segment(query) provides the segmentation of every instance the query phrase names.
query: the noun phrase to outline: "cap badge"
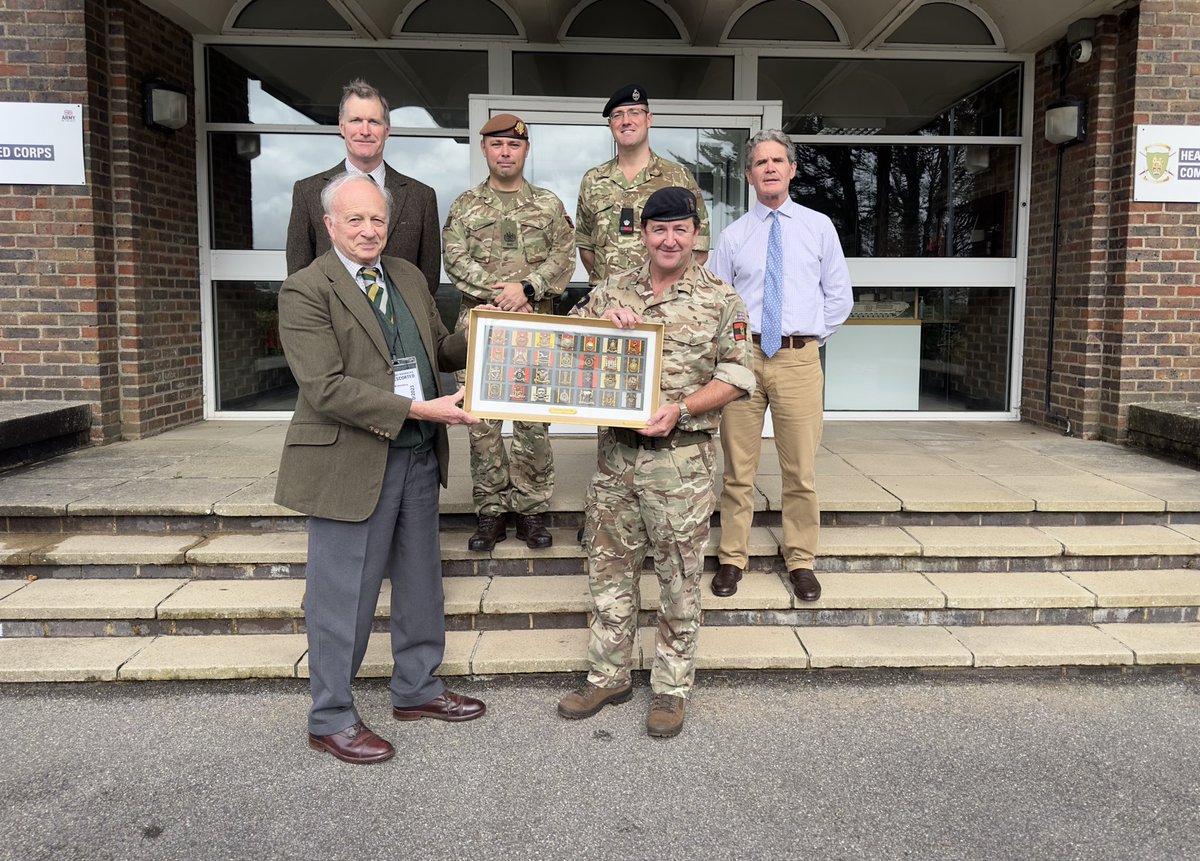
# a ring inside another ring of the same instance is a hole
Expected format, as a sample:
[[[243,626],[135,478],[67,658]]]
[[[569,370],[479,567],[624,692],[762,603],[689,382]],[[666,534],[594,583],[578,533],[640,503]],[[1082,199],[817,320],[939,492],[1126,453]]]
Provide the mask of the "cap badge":
[[[521,135],[526,135],[526,127],[523,121],[519,120],[514,124],[514,130],[516,134]]]
[[[635,100],[639,100],[641,96],[639,90],[635,88],[632,92],[632,98]]]

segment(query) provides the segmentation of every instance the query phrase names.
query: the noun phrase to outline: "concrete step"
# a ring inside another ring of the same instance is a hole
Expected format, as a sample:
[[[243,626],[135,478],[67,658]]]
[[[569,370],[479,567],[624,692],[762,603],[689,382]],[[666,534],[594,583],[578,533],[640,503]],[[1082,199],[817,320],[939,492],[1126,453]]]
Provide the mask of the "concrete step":
[[[1200,622],[1150,625],[1124,623],[1081,626],[931,627],[731,627],[702,629],[699,642],[697,669],[804,669],[894,667],[924,668],[1077,667],[1193,666],[1200,662]],[[305,678],[307,673],[305,636],[257,634],[202,637],[0,639],[0,682],[18,682],[272,678]],[[586,668],[586,630],[448,631],[446,657],[439,673],[446,676],[545,672],[578,673]],[[387,634],[373,634],[359,677],[387,677],[391,671]],[[653,630],[641,629],[634,655],[638,667],[648,669],[653,660]]]
[[[822,530],[816,569],[823,572],[1014,572],[1200,568],[1200,524],[1175,523],[1110,526],[916,526],[830,527]],[[197,532],[143,535],[31,532],[0,534],[0,581],[17,577],[61,578],[78,577],[112,578],[251,579],[302,578],[308,536],[301,532],[209,534]],[[585,554],[571,529],[557,528],[553,548],[533,552],[512,535],[489,553],[466,550],[467,532],[442,531],[443,572],[448,576],[568,575],[585,573]],[[750,540],[751,569],[782,571],[779,527],[753,527]],[[706,551],[706,565],[714,570],[720,528],[713,529]]]
[[[822,575],[823,595],[817,602],[798,602],[779,573],[748,571],[736,595],[722,599],[710,593],[711,573],[704,575],[702,585],[703,625],[712,628],[1015,626],[1086,626],[1111,623],[1163,623],[1200,622],[1200,571],[1188,569],[1078,572],[870,573],[835,572]],[[0,639],[28,638],[291,635],[304,633],[303,580],[290,580],[83,579],[8,580],[0,584]],[[585,630],[592,605],[585,575],[535,575],[524,577],[445,577],[446,627],[451,632],[487,631]],[[648,573],[640,581],[641,623],[652,624],[659,597],[658,578]],[[391,591],[386,583],[376,606],[377,629],[385,631]]]

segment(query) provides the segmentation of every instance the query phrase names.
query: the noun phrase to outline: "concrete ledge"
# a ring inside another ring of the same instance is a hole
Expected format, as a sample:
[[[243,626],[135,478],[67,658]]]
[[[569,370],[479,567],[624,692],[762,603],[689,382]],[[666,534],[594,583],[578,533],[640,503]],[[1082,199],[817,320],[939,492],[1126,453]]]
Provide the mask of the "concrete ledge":
[[[1095,607],[1095,596],[1089,591],[1058,572],[952,573],[931,573],[925,575],[931,583],[945,594],[947,608],[993,609],[1011,608]]]
[[[1175,624],[1166,623],[1162,624],[1104,624],[1096,626],[1103,632],[1133,650],[1137,664],[1189,664],[1200,663],[1200,623],[1185,623]]]
[[[30,553],[31,564],[80,565],[105,564],[124,565],[164,565],[184,563],[187,551],[203,539],[201,535],[143,535],[82,534],[67,536],[55,544],[42,547]]]
[[[536,575],[517,577],[494,577],[482,598],[482,612],[492,614],[557,613],[578,613],[591,611],[593,602],[590,594],[587,577],[583,575],[555,575],[545,576]]]
[[[898,527],[871,527],[829,527],[820,529],[817,556],[861,557],[876,556],[921,556],[921,544],[904,530]]]
[[[158,637],[119,669],[119,679],[153,681],[195,679],[282,678],[295,677],[297,664],[308,649],[306,636],[294,634],[183,636]]]
[[[92,414],[90,404],[59,401],[0,401],[0,467],[7,468],[49,458],[88,445]]]
[[[117,678],[118,668],[148,645],[147,639],[131,637],[109,638],[30,638],[0,639],[0,682],[76,682],[111,681]]]
[[[808,656],[797,637],[794,629],[786,627],[720,626],[716,627],[702,627],[698,636],[696,660],[696,668],[703,670],[728,669],[803,669],[808,667]],[[649,670],[654,666],[656,643],[656,629],[643,627],[640,632],[638,645],[642,668]]]
[[[822,596],[815,602],[800,601],[785,587],[793,606],[798,609],[939,609],[946,607],[946,596],[925,575],[906,572],[862,573],[822,572],[818,576],[822,587]]]
[[[1169,527],[1156,525],[1124,525],[1119,527],[1107,526],[1043,526],[1037,528],[1063,545],[1065,556],[1086,556],[1181,555],[1200,555],[1200,543]]]
[[[1062,544],[1035,528],[1026,526],[931,526],[927,527],[911,526],[903,530],[919,543],[922,557],[1046,557],[1062,555]]]
[[[974,656],[974,667],[1014,667],[1104,665],[1130,665],[1135,660],[1132,651],[1098,629],[1090,626],[998,626],[994,627],[952,627],[948,629]]]
[[[187,580],[175,579],[113,580],[94,579],[72,580],[43,579],[29,583],[22,589],[0,600],[0,620],[85,619],[154,619],[158,605],[186,584]]]
[[[455,676],[468,675],[471,656],[479,636],[477,632],[452,632],[446,633],[446,646],[443,661],[434,674],[441,676]],[[393,662],[389,633],[375,633],[370,635],[365,656],[356,678],[390,678],[393,670]],[[297,666],[297,677],[309,678],[309,660],[307,652]]]
[[[885,667],[972,666],[972,653],[944,628],[851,626],[838,627],[798,628],[797,634],[808,653],[812,668],[843,667],[857,668]]]
[[[1135,404],[1130,406],[1128,418],[1128,439],[1133,445],[1170,455],[1194,466],[1200,467],[1200,404],[1184,402],[1167,402],[1169,403]]]
[[[0,564],[17,565],[24,565],[29,564],[32,554],[36,551],[61,541],[63,536],[57,533],[9,533],[0,535]]]
[[[1151,570],[1138,571],[1088,571],[1067,573],[1069,578],[1096,596],[1096,607],[1175,607],[1200,605],[1200,571],[1183,569],[1169,570]]]
[[[444,577],[442,581],[444,594],[444,611],[446,615],[467,615],[481,612],[483,597],[490,587],[491,578],[465,575],[464,577]],[[381,602],[380,616],[385,618],[389,616],[388,604]],[[389,588],[388,599],[390,603],[390,584],[384,584]]]
[[[471,661],[471,671],[475,674],[558,672],[586,671],[589,666],[587,656],[589,631],[585,629],[539,629],[535,630],[515,630],[485,631],[481,633]]]
[[[189,582],[159,605],[158,617],[164,619],[220,619],[295,618],[302,617],[301,601],[305,591],[305,583],[301,580],[248,580],[236,581],[206,580]]]
[[[307,558],[307,532],[272,532],[255,534],[230,534],[213,536],[190,548],[186,554],[187,561],[200,564],[282,564],[305,563]]]

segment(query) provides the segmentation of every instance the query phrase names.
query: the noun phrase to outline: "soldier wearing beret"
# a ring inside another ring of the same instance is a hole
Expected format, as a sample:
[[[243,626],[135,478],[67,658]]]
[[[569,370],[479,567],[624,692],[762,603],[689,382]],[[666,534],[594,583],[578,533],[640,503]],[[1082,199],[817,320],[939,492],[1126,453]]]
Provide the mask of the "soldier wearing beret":
[[[629,84],[616,91],[606,104],[602,112],[617,146],[617,157],[587,171],[581,182],[575,225],[575,242],[592,286],[607,277],[641,266],[647,255],[638,226],[642,220],[642,210],[651,195],[660,189],[675,186],[690,189],[695,196],[700,227],[695,241],[695,255],[702,265],[709,247],[709,228],[707,216],[696,180],[686,168],[654,153],[650,148],[648,136],[653,120],[645,87],[639,84]]]
[[[640,237],[648,259],[638,268],[603,279],[570,313],[575,316],[606,319],[623,328],[645,321],[664,324],[660,406],[643,429],[600,427],[598,465],[588,489],[586,530],[590,589],[594,601],[589,650],[590,671],[584,685],[560,699],[558,711],[565,718],[587,718],[608,704],[625,703],[632,694],[630,671],[639,602],[638,583],[645,555],[652,554],[660,591],[648,734],[659,737],[675,736],[683,726],[686,699],[692,690],[700,608],[699,587],[710,519],[715,506],[714,479],[715,446],[712,440],[724,405],[752,394],[755,386],[746,307],[733,288],[700,266],[693,254],[700,228],[699,202],[690,189],[672,186],[652,193],[642,210]]]
[[[564,291],[573,271],[571,223],[557,195],[526,182],[523,172],[530,145],[526,123],[510,113],[494,116],[480,129],[482,149],[490,175],[483,182],[459,196],[452,205],[442,233],[445,271],[463,295],[457,329],[466,329],[471,308],[488,302],[503,310],[552,313],[553,299]],[[514,421],[511,458],[505,449],[499,420],[483,420],[469,428],[470,460],[478,527],[467,543],[470,550],[489,551],[507,536],[506,519],[509,511],[515,513],[517,537],[533,549],[550,547],[553,539],[543,520],[554,486],[554,468],[547,424],[535,422]]]

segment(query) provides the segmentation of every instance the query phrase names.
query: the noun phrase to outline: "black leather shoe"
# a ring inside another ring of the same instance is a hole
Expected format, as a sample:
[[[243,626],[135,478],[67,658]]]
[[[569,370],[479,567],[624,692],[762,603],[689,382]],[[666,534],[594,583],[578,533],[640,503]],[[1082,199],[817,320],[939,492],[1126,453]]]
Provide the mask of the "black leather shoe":
[[[486,711],[486,705],[478,699],[444,690],[438,697],[420,706],[402,707],[393,707],[393,716],[396,720],[405,721],[417,720],[425,717],[452,722],[468,721],[482,716]]]
[[[544,524],[544,520],[542,514],[531,514],[529,515],[517,515],[516,535],[518,539],[524,540],[530,549],[544,549],[553,545],[553,537]]]
[[[743,575],[742,569],[732,564],[721,564],[710,585],[712,593],[719,597],[728,597],[734,595],[737,591],[738,585]]]
[[[813,571],[809,569],[799,568],[789,571],[789,580],[793,586],[796,597],[802,601],[810,602],[818,599],[821,594],[821,586]]]
[[[394,748],[390,743],[380,737],[360,722],[335,734],[320,736],[309,734],[308,743],[311,749],[327,752],[340,760],[352,764],[372,764],[390,759],[394,754]]]
[[[486,515],[479,515],[477,529],[468,541],[468,549],[472,551],[491,551],[497,543],[506,540],[507,534],[504,516]]]

